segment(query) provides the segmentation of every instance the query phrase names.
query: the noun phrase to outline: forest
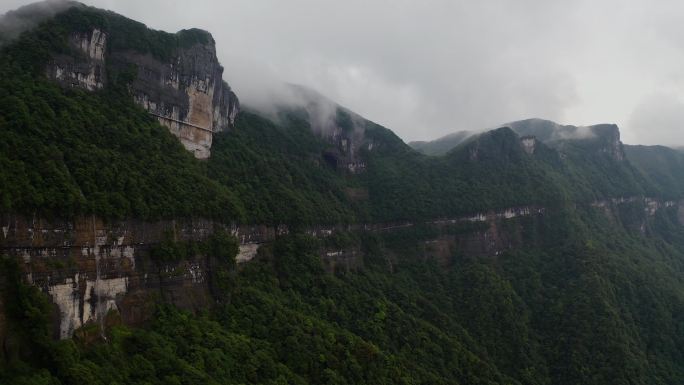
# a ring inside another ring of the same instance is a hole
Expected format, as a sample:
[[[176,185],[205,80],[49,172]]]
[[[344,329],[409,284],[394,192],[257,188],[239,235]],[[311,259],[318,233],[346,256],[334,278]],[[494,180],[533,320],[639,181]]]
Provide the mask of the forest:
[[[427,156],[412,149],[388,129],[369,121],[354,122],[375,145],[361,152],[366,167],[363,173],[349,173],[331,166],[324,155],[331,145],[312,131],[313,120],[305,108],[283,108],[273,117],[245,107],[230,130],[215,134],[209,160],[196,160],[167,129],[134,102],[127,88],[135,72],[108,70],[107,88],[94,92],[61,87],[42,74],[50,55],[71,54],[67,34],[97,26],[111,34],[111,46],[169,59],[181,47],[212,41],[204,31],[159,32],[114,13],[87,8],[71,8],[0,48],[0,214],[68,220],[91,214],[107,221],[206,218],[222,224],[289,225],[293,231],[260,248],[253,262],[237,265],[238,239],[220,232],[201,242],[163,241],[145,255],[156,268],[198,256],[220,260],[222,266],[211,274],[214,305],[194,313],[160,302],[148,322],[138,327],[127,326],[113,314],[101,332],[97,325],[87,326],[72,339],[54,340],[52,327],[56,310],[46,293],[26,283],[17,258],[0,257],[1,325],[12,333],[14,344],[1,346],[0,383],[21,385],[114,384],[436,384],[642,385],[684,383],[684,230],[676,208],[658,210],[645,218],[643,201],[629,202],[609,214],[591,205],[595,202],[628,197],[680,200],[684,197],[682,152],[665,148],[624,146],[625,158],[613,156],[608,135],[551,145],[539,141],[531,154],[522,149],[520,136],[505,126],[468,139],[442,156]],[[546,208],[543,217],[520,219],[521,244],[494,256],[473,256],[455,250],[443,261],[425,257],[428,242],[438,235],[433,227],[418,226],[387,233],[349,232],[322,241],[300,230],[316,224],[346,225],[406,221],[418,222],[528,205]],[[363,260],[358,268],[326,271],[321,253],[326,242],[359,249]],[[338,105],[336,125],[351,125],[350,115]]]
[[[217,306],[195,315],[160,303],[152,320],[141,329],[115,324],[105,330],[106,340],[80,338],[58,341],[50,339],[48,298],[34,287],[23,284],[15,261],[4,259],[2,276],[7,277],[8,322],[22,338],[21,348],[3,361],[0,379],[3,383],[22,384],[244,384],[397,384],[673,384],[683,380],[681,323],[684,319],[684,301],[680,279],[683,268],[684,236],[681,226],[672,226],[674,217],[665,213],[654,219],[653,226],[661,235],[647,238],[625,227],[609,227],[610,221],[595,211],[568,212],[546,218],[533,228],[540,240],[536,245],[509,251],[496,258],[474,258],[454,253],[446,266],[420,257],[428,233],[410,229],[396,234],[352,236],[364,251],[364,266],[360,270],[325,273],[318,253],[320,240],[302,235],[285,236],[260,251],[257,260],[236,269],[232,263],[226,265],[227,273],[217,277],[224,291]],[[209,255],[220,253],[229,261],[230,240],[218,240],[202,250]],[[175,255],[168,246],[157,249],[157,255]],[[387,270],[387,260],[392,260],[393,271]]]

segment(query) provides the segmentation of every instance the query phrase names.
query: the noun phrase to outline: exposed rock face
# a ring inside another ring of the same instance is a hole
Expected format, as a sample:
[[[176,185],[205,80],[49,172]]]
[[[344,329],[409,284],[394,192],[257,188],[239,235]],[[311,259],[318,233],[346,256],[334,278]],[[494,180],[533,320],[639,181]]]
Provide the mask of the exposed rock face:
[[[26,281],[42,289],[57,307],[59,316],[55,325],[55,338],[70,338],[80,327],[91,324],[103,325],[111,313],[117,314],[125,324],[136,325],[146,321],[153,313],[154,305],[160,301],[167,302],[188,310],[195,311],[211,306],[216,297],[212,289],[212,273],[221,266],[219,261],[202,255],[176,262],[156,262],[150,258],[149,248],[173,234],[176,240],[201,241],[219,229],[236,235],[240,243],[237,263],[246,263],[258,256],[260,246],[290,232],[286,226],[228,226],[206,220],[143,222],[131,220],[106,223],[95,218],[81,218],[71,221],[47,221],[15,216],[0,217],[0,253],[16,257],[21,261]],[[447,265],[454,254],[475,257],[496,257],[507,250],[523,245],[523,229],[546,216],[544,207],[522,206],[494,211],[475,213],[459,217],[438,219],[421,223],[438,229],[439,236],[425,242],[425,257]],[[638,203],[643,209],[643,223],[648,223],[658,209],[679,210],[680,220],[684,224],[684,202],[661,201],[642,197],[630,197],[594,202],[592,206],[621,222],[619,206]],[[356,270],[363,266],[364,254],[357,244],[342,248],[323,248],[318,251],[327,272]],[[303,231],[307,234],[319,238],[326,238],[338,232],[365,232],[382,233],[399,231],[416,226],[411,222],[356,225],[318,226]],[[2,335],[4,313],[0,302],[0,340]],[[629,227],[642,226],[640,222],[623,224]],[[3,283],[0,275],[0,289]]]
[[[236,234],[241,241],[240,254],[255,255],[260,244],[273,240],[278,233],[286,230],[264,226],[226,226],[203,220],[181,222],[165,221],[151,223],[131,220],[119,222],[105,223],[95,218],[80,218],[73,221],[50,221],[31,219],[20,216],[7,216],[0,219],[0,254],[7,254],[21,259],[26,280],[40,288],[49,295],[59,312],[59,321],[55,327],[55,336],[68,339],[79,327],[92,323],[102,323],[111,311],[119,313],[124,323],[133,325],[142,323],[152,315],[154,304],[163,301],[193,311],[208,307],[214,302],[210,277],[212,271],[221,263],[208,257],[198,255],[188,260],[165,263],[156,262],[149,257],[149,248],[173,234],[177,240],[202,240],[219,229]]]
[[[591,126],[592,131],[603,141],[603,145],[601,151],[607,154],[615,160],[622,161],[625,159],[625,155],[623,145],[620,139],[620,134],[618,126],[613,124],[604,124],[600,125]]]
[[[323,262],[324,268],[328,273],[356,271],[360,269],[363,265],[363,254],[360,250],[353,248],[349,249],[343,249],[323,250],[321,254]]]
[[[156,262],[150,258],[149,249],[173,234],[175,239],[201,241],[218,230],[228,231],[238,237],[240,244],[237,263],[245,263],[255,258],[261,245],[289,232],[286,226],[228,226],[205,220],[145,222],[132,220],[106,223],[96,218],[81,218],[71,221],[48,221],[17,216],[0,217],[0,253],[13,256],[22,261],[25,279],[43,290],[57,307],[59,315],[55,329],[55,337],[70,338],[79,327],[91,324],[103,324],[110,313],[118,313],[124,323],[134,325],[142,323],[153,314],[153,305],[159,301],[164,301],[192,311],[208,307],[213,303],[211,276],[218,262],[200,255],[188,260],[170,263]],[[349,248],[323,248],[319,252],[327,272],[355,270],[363,265],[363,254],[356,245]],[[538,215],[541,210],[524,207],[495,212],[475,214],[458,218],[440,220],[428,223],[437,226],[448,226],[459,223],[498,221],[524,216]],[[310,236],[324,238],[341,231],[389,232],[413,226],[413,222],[361,225],[319,226],[304,230]],[[468,233],[461,236],[464,247],[480,250],[484,253],[495,253],[503,244],[490,244],[489,234]]]
[[[373,151],[374,143],[372,139],[367,137],[366,132],[367,121],[360,116],[344,108],[317,92],[301,86],[289,85],[286,91],[286,96],[294,102],[285,108],[303,109],[306,113],[313,133],[320,138],[331,144],[333,146],[322,154],[325,161],[330,165],[338,170],[353,174],[357,174],[363,172],[367,166],[361,151]]]
[[[524,151],[529,155],[533,155],[535,151],[536,147],[537,141],[535,137],[528,136],[526,137],[522,137],[521,140],[521,144],[522,146]]]
[[[76,328],[83,326],[92,320],[97,321],[103,320],[107,313],[112,310],[118,310],[116,303],[117,296],[125,294],[128,290],[128,277],[106,278],[82,279],[77,272],[74,277],[65,278],[64,283],[60,283],[49,286],[48,291],[54,303],[58,306],[60,313],[59,338],[63,339],[71,337]]]
[[[105,67],[105,56],[107,39],[107,35],[99,29],[94,29],[88,33],[72,33],[69,38],[69,44],[83,55],[79,57],[60,55],[56,56],[48,66],[47,71],[48,76],[55,79],[65,86],[83,88],[90,91],[94,91],[103,88],[106,80]]]
[[[199,158],[209,158],[212,139],[212,133],[225,130],[232,126],[239,110],[239,101],[226,82],[222,81],[223,67],[218,63],[214,43],[209,44],[197,44],[187,49],[180,51],[172,63],[162,63],[149,56],[127,53],[120,56],[124,61],[138,64],[138,76],[131,86],[136,102],[159,119],[160,123],[168,127],[174,135],[178,136],[186,148],[191,151]]]
[[[354,174],[362,173],[366,168],[366,164],[360,153],[361,148],[365,146],[368,150],[372,150],[373,146],[372,142],[365,143],[364,132],[362,128],[346,130],[336,125],[332,125],[328,130],[315,132],[334,146],[333,149],[326,151],[323,155],[325,160],[336,168]]]
[[[94,218],[83,218],[70,222],[50,222],[39,220],[28,220],[22,217],[7,217],[2,220],[2,252],[22,259],[26,280],[45,291],[59,310],[59,321],[55,328],[55,337],[70,338],[76,329],[89,323],[102,323],[110,311],[118,312],[126,324],[138,324],[146,320],[153,313],[152,305],[161,299],[193,311],[211,304],[208,282],[204,273],[212,262],[198,256],[195,260],[159,265],[152,262],[146,252],[150,245],[158,242],[176,225],[172,222],[146,223],[131,221],[106,224]],[[178,230],[178,236],[183,239],[198,239],[212,230],[210,222],[197,222],[183,225]]]
[[[506,251],[523,245],[523,224],[518,221],[508,221],[518,218],[543,218],[544,208],[529,206],[523,206],[497,211],[492,211],[485,213],[478,213],[464,217],[452,219],[432,221],[430,223],[446,230],[436,238],[425,242],[424,258],[435,260],[443,266],[449,265],[454,254],[471,257],[496,257]]]
[[[47,67],[47,75],[66,86],[95,91],[106,86],[108,68],[121,69],[133,64],[137,71],[137,78],[129,85],[135,101],[175,134],[187,149],[202,159],[209,157],[213,133],[229,129],[233,124],[239,109],[238,99],[226,82],[222,80],[223,68],[218,62],[214,41],[207,32],[198,31],[192,33],[205,33],[207,43],[196,43],[186,48],[178,48],[170,60],[163,61],[150,55],[128,50],[112,50],[107,47],[107,34],[99,29],[94,29],[87,33],[71,33],[69,39],[70,46],[82,55],[75,56],[57,55]]]
[[[640,233],[645,235],[653,231],[652,225],[657,212],[661,210],[671,210],[680,224],[684,225],[684,201],[662,200],[648,197],[638,196],[633,196],[594,201],[591,206],[601,210],[616,226],[620,226]]]
[[[248,262],[255,258],[257,254],[259,247],[259,243],[249,243],[245,244],[240,244],[238,254],[236,257],[236,263],[243,263]]]

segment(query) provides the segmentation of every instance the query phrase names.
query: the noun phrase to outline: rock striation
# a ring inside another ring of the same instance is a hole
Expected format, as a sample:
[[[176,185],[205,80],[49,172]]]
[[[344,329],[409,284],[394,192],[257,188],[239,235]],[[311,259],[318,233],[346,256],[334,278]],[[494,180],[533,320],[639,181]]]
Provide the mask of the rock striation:
[[[134,68],[135,75],[128,87],[135,101],[178,137],[182,144],[199,159],[209,158],[214,133],[227,130],[233,125],[239,110],[239,102],[237,97],[222,77],[224,69],[217,60],[215,42],[208,32],[197,30],[180,31],[177,36],[189,34],[196,38],[195,42],[186,46],[179,45],[168,58],[162,59],[149,53],[110,45],[107,32],[95,27],[86,32],[73,32],[69,34],[68,44],[73,54],[56,54],[47,66],[47,75],[67,87],[75,87],[94,92],[103,88],[108,84],[110,72],[119,73]]]
[[[193,312],[208,307],[214,302],[211,276],[220,263],[209,257],[200,255],[182,261],[168,262],[154,261],[149,250],[173,234],[174,239],[180,241],[202,241],[218,230],[234,234],[239,241],[238,264],[245,263],[257,257],[261,246],[289,233],[288,226],[240,225],[225,225],[207,220],[200,220],[145,222],[134,220],[106,222],[94,217],[83,217],[65,221],[51,221],[14,215],[0,216],[0,253],[16,257],[20,262],[27,282],[38,287],[50,297],[58,311],[54,332],[56,338],[69,338],[83,326],[103,324],[111,314],[116,314],[125,324],[136,325],[146,321],[153,312],[154,305],[161,300]],[[543,209],[522,207],[504,210],[500,212],[479,213],[458,218],[437,220],[425,224],[440,227],[447,227],[464,223],[483,223],[487,229],[496,229],[498,221],[543,214]],[[477,250],[477,255],[494,255],[509,246],[508,239],[512,237],[499,230],[465,232],[458,237],[464,250]],[[363,252],[356,246],[341,248],[333,246],[318,251],[328,272],[356,270],[363,265]],[[313,237],[326,238],[339,232],[390,232],[413,227],[415,223],[381,223],[377,224],[320,226],[304,229],[305,233]],[[496,234],[496,240],[491,240],[491,234]]]
[[[207,220],[196,220],[147,222],[132,220],[105,222],[93,217],[82,217],[67,221],[51,221],[14,215],[0,216],[0,253],[16,257],[21,263],[25,279],[49,295],[57,310],[54,334],[56,338],[69,338],[82,327],[98,324],[102,330],[109,316],[114,315],[127,325],[137,325],[149,319],[157,302],[166,302],[191,311],[207,308],[215,301],[211,276],[222,263],[208,256],[200,255],[174,262],[153,260],[149,250],[172,235],[177,241],[202,241],[218,230],[234,234],[239,241],[238,264],[246,263],[259,256],[260,247],[290,232],[287,226],[243,225],[226,225]],[[544,207],[522,206],[418,223],[408,222],[322,226],[299,230],[313,237],[326,238],[341,232],[361,232],[382,233],[402,231],[417,225],[431,226],[439,235],[426,241],[425,259],[436,259],[443,264],[449,264],[450,256],[456,253],[468,257],[495,257],[506,251],[523,245],[523,230],[529,231],[546,216]],[[675,210],[680,213],[680,221],[684,221],[684,202],[664,201],[641,197],[632,197],[593,202],[591,207],[604,211],[609,218],[620,218],[620,206],[638,203],[644,210],[643,220],[627,227],[645,227],[659,209]],[[328,246],[318,251],[327,272],[356,270],[364,264],[364,254],[357,244],[348,247]],[[0,302],[0,323],[3,314]]]
[[[104,87],[106,75],[105,74],[105,55],[107,39],[106,34],[99,29],[95,28],[88,33],[74,32],[69,35],[69,44],[72,49],[79,54],[78,56],[62,54],[54,56],[52,61],[48,64],[47,71],[48,76],[55,79],[63,85],[69,87],[83,88],[89,91],[95,91]]]

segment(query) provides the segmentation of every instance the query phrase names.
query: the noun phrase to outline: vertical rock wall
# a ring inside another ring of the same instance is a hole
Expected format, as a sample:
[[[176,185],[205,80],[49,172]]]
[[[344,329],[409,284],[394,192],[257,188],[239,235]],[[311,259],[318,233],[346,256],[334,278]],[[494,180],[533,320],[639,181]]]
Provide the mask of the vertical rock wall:
[[[12,215],[0,216],[0,254],[14,256],[21,262],[26,281],[38,287],[50,296],[58,311],[58,322],[55,326],[55,337],[68,338],[82,326],[104,323],[111,312],[117,313],[125,324],[134,325],[142,323],[152,315],[156,303],[165,302],[193,311],[208,307],[215,301],[212,293],[211,276],[218,262],[201,255],[177,262],[162,262],[151,260],[148,248],[172,236],[179,241],[201,241],[218,230],[230,232],[240,241],[237,263],[246,263],[257,256],[261,245],[289,233],[287,226],[241,225],[226,225],[206,220],[144,222],[132,220],[105,222],[93,217],[84,217],[69,221],[49,221]],[[425,240],[425,258],[435,260],[447,266],[455,253],[471,257],[495,257],[509,249],[524,246],[523,230],[543,219],[546,210],[542,207],[522,206],[512,208],[441,219],[420,223],[435,229],[437,237]],[[619,218],[620,207],[637,204],[644,221],[652,220],[657,210],[673,210],[684,224],[684,202],[662,201],[640,196],[593,202],[590,207],[603,211],[610,218]],[[318,250],[324,266],[328,272],[356,270],[364,264],[364,255],[359,245],[335,246],[331,245]],[[302,230],[308,235],[323,239],[341,232],[360,232],[385,233],[409,230],[419,223],[401,222],[355,225],[318,226]],[[0,300],[0,339],[4,328],[2,305]],[[0,275],[0,288],[4,285]]]
[[[239,101],[226,82],[222,80],[223,68],[218,62],[214,42],[206,44],[196,44],[186,49],[180,49],[171,63],[163,63],[150,56],[129,52],[117,54],[116,61],[136,64],[138,71],[137,79],[130,85],[135,101],[155,117],[182,141],[185,147],[199,158],[209,158],[213,133],[225,130],[232,126],[239,110]]]
[[[103,88],[106,80],[105,56],[107,40],[107,35],[99,29],[94,29],[87,33],[72,33],[69,38],[69,44],[77,54],[76,56],[62,55],[57,56],[48,64],[47,71],[48,76],[56,80],[65,86],[82,88],[91,91],[95,91]]]
[[[47,67],[47,75],[66,87],[79,87],[93,92],[106,87],[108,69],[123,70],[132,65],[137,69],[137,77],[129,87],[135,101],[178,137],[182,144],[198,158],[209,158],[213,133],[229,129],[233,124],[239,110],[239,101],[227,83],[222,78],[224,69],[217,60],[215,42],[208,33],[199,31],[195,33],[206,33],[206,43],[196,43],[188,47],[178,47],[168,61],[163,61],[149,54],[128,50],[111,49],[107,44],[108,36],[101,30],[96,28],[86,33],[76,32],[69,34],[69,45],[74,53],[70,55],[55,55]]]

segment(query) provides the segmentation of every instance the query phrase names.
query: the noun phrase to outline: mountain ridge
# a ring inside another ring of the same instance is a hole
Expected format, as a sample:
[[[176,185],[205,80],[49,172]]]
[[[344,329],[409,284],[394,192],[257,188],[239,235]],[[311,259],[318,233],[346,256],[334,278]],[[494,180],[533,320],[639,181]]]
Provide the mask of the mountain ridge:
[[[613,142],[614,148],[613,155],[618,157],[622,156],[617,148],[617,143],[620,137],[619,128],[614,124],[605,123],[586,126],[562,125],[549,120],[533,118],[502,124],[501,127],[509,127],[521,136],[528,136],[551,145],[555,143],[570,140],[587,140],[595,138],[606,138]],[[438,156],[445,154],[465,141],[483,132],[477,131],[458,131],[430,141],[416,141],[409,143],[413,148],[428,155]]]
[[[332,384],[670,384],[684,381],[683,291],[684,251],[684,160],[678,151],[622,145],[616,125],[597,125],[576,139],[561,138],[582,129],[503,127],[467,138],[444,156],[428,156],[411,149],[396,134],[306,88],[269,114],[245,108],[215,112],[209,85],[224,94],[211,36],[197,29],[169,35],[104,10],[76,7],[53,16],[0,49],[0,112],[0,321],[0,382],[23,384],[201,383]],[[211,125],[211,152],[197,159],[164,117],[200,127]],[[179,59],[187,64],[170,70],[168,63]],[[197,108],[204,120],[193,119]]]

